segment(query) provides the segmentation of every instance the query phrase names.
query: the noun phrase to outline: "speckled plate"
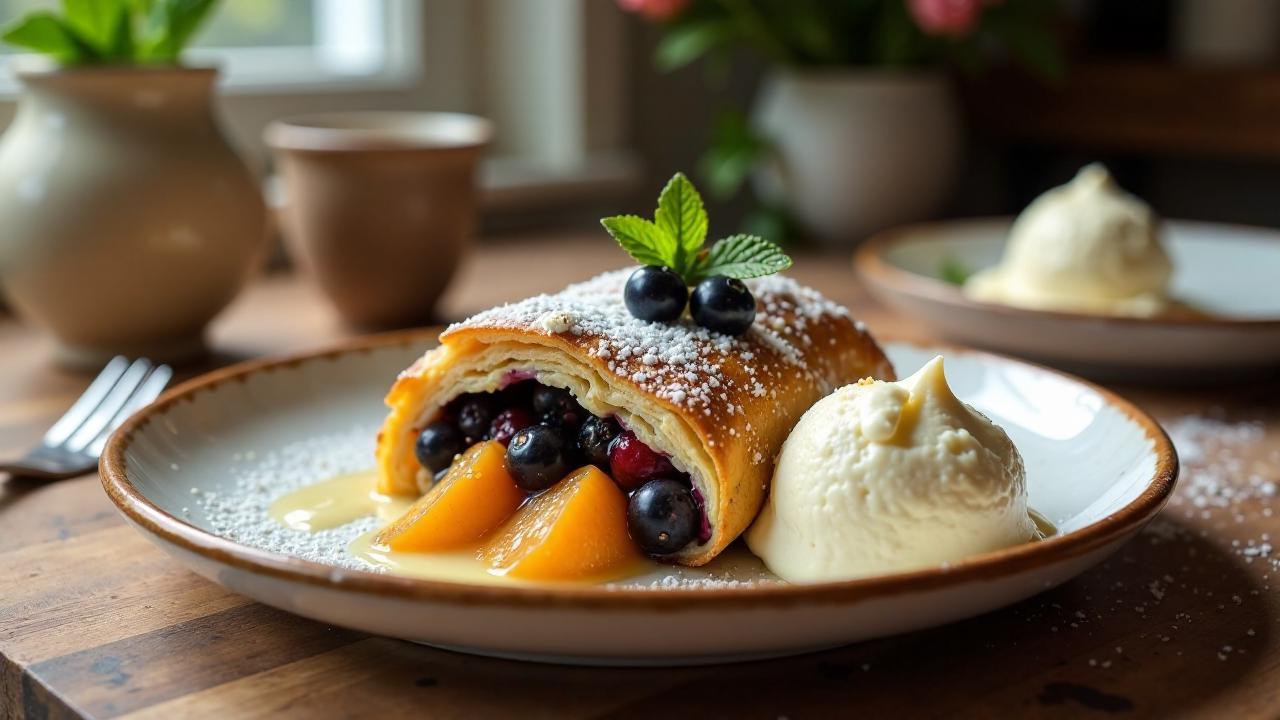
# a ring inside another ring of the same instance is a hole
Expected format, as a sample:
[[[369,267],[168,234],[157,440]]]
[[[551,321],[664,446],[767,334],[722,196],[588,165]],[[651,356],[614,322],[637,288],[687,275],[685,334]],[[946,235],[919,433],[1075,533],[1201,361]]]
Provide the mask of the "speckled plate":
[[[868,241],[855,255],[855,267],[874,295],[901,312],[920,319],[938,333],[958,342],[1020,356],[1098,378],[1183,383],[1222,380],[1280,372],[1280,232],[1261,228],[1169,220],[1163,228],[1165,242],[1175,266],[1171,290],[1173,297],[1188,306],[1191,312],[1149,319],[1034,310],[973,301],[943,277],[946,266],[968,273],[995,265],[1001,257],[1011,222],[1007,217],[914,225],[887,231]]]
[[[231,538],[192,495],[232,496],[243,473],[297,473],[298,447],[326,453],[322,438],[342,435],[360,437],[333,466],[369,458],[383,413],[381,399],[393,376],[433,343],[434,332],[371,337],[331,351],[235,366],[185,383],[128,421],[109,441],[102,463],[103,487],[133,526],[193,571],[261,602],[328,623],[474,653],[555,662],[614,664],[694,664],[799,653],[946,623],[1001,607],[1062,583],[1103,559],[1150,520],[1169,498],[1178,464],[1166,435],[1150,417],[1111,393],[1070,377],[1013,360],[975,352],[948,350],[947,374],[957,393],[1003,425],[1020,447],[1028,468],[1031,505],[1061,529],[1055,537],[935,568],[844,582],[806,585],[751,582],[734,563],[716,563],[698,575],[672,569],[667,576],[621,587],[583,586],[511,587],[430,581],[336,567]],[[940,350],[893,344],[887,350],[902,376],[912,372]],[[718,582],[689,582],[696,576],[718,578]]]

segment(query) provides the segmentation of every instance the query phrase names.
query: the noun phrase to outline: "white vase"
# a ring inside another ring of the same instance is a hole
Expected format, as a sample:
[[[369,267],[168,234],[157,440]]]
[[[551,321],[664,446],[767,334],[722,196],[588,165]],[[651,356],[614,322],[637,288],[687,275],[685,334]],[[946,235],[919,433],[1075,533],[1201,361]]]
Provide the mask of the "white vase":
[[[215,121],[212,98],[216,72],[211,69],[102,67],[21,74],[25,87],[16,116],[0,142],[0,215],[5,225],[0,240],[0,283],[20,317],[54,335],[60,360],[75,365],[96,365],[115,353],[173,361],[201,352],[206,324],[233,298],[263,252],[267,216],[258,186],[225,140]]]
[[[953,189],[960,153],[959,114],[949,82],[943,75],[863,71],[807,72],[779,71],[767,78],[753,112],[753,126],[771,141],[774,152],[770,161],[763,163],[753,178],[756,191],[764,200],[787,207],[808,235],[824,245],[850,247],[874,232],[901,223],[926,219],[940,210]]]

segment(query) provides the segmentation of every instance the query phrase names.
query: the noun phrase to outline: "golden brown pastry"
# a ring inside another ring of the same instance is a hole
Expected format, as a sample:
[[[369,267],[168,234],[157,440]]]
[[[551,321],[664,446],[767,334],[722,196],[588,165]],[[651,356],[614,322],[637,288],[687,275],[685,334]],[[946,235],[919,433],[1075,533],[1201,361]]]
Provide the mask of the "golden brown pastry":
[[[893,368],[870,335],[840,306],[780,275],[746,282],[758,303],[753,326],[739,338],[713,333],[688,321],[655,323],[634,319],[624,306],[622,288],[632,269],[607,273],[553,295],[542,295],[485,311],[444,331],[440,343],[400,375],[385,400],[392,409],[379,435],[377,452],[381,492],[416,495],[430,476],[415,460],[414,441],[424,426],[436,418],[451,399],[464,393],[493,392],[524,379],[569,390],[587,411],[601,417],[613,417],[688,476],[704,515],[701,536],[671,558],[695,567],[711,560],[749,526],[761,507],[779,448],[804,411],[832,390],[865,377],[893,379]]]

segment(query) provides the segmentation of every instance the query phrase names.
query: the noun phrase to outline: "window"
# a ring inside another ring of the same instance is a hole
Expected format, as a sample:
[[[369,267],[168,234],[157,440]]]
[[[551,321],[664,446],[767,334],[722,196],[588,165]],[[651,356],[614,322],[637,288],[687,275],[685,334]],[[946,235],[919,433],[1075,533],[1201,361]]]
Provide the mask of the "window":
[[[222,0],[187,55],[193,63],[216,65],[222,69],[224,87],[242,91],[317,88],[333,89],[407,86],[413,83],[421,66],[417,59],[420,3],[414,0]],[[58,0],[0,0],[0,20],[6,23],[31,9],[56,7]],[[16,81],[6,68],[0,80],[0,92],[16,92]],[[0,57],[12,54],[14,48],[0,48]]]

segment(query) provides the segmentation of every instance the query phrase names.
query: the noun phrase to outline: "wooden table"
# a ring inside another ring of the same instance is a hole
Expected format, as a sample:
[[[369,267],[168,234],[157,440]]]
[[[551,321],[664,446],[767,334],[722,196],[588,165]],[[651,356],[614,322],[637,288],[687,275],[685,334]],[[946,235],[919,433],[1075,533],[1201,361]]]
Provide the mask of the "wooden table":
[[[1056,590],[999,612],[937,629],[793,659],[694,669],[596,669],[543,666],[465,656],[329,627],[253,603],[191,574],[124,525],[92,476],[49,485],[0,480],[0,717],[326,717],[415,715],[434,717],[803,717],[882,716],[1075,717],[1095,715],[1277,718],[1280,713],[1280,562],[1262,545],[1280,535],[1274,483],[1280,478],[1280,385],[1270,385],[1192,392],[1120,389],[1182,431],[1208,427],[1222,442],[1183,443],[1189,462],[1174,501],[1154,526],[1102,566]],[[560,285],[622,261],[605,239],[528,238],[488,244],[475,253],[443,306],[448,318]],[[319,347],[347,334],[312,287],[289,276],[273,276],[253,284],[212,331],[221,361]],[[86,379],[50,369],[45,343],[10,319],[0,321],[0,453],[16,452],[34,440],[80,391]],[[844,258],[801,257],[793,274],[850,306],[879,333],[920,337],[908,322],[876,307],[859,290]],[[1179,418],[1215,412],[1222,421]]]

